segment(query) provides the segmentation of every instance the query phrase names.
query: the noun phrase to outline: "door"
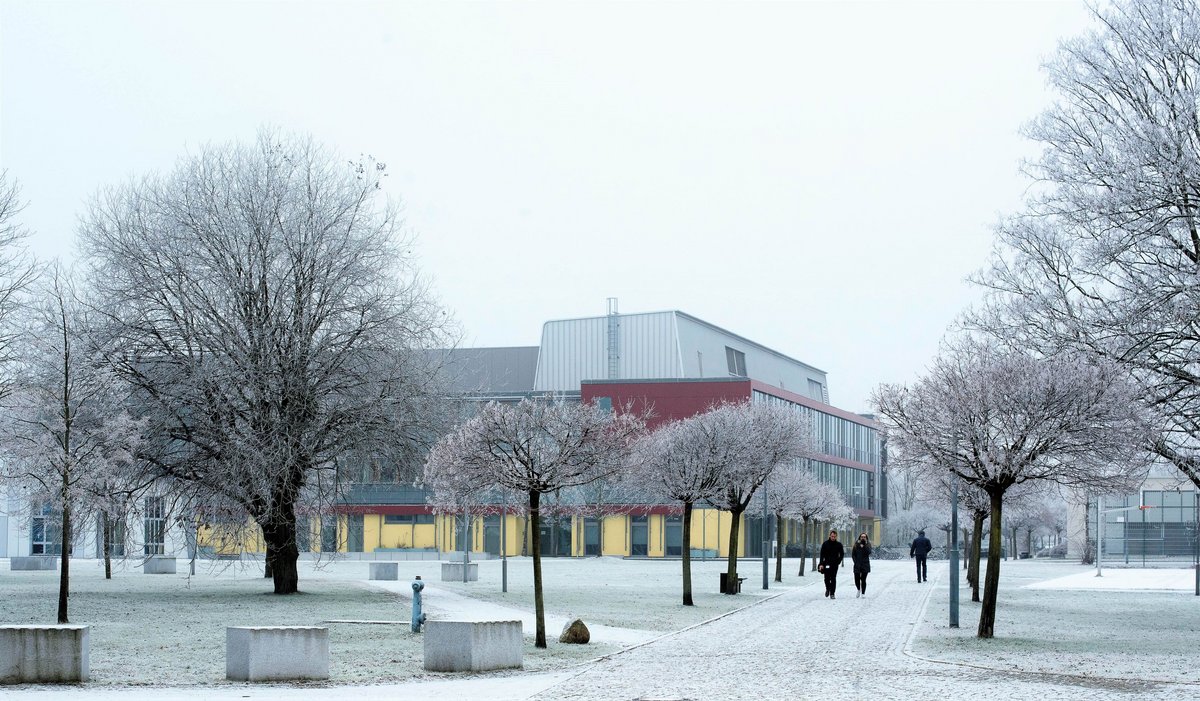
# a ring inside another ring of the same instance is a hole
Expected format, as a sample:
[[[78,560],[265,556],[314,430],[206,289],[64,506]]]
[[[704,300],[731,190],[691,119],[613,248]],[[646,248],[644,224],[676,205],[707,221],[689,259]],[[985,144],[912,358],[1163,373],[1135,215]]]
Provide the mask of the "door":
[[[501,554],[500,546],[501,540],[501,529],[500,516],[493,516],[484,517],[484,548],[485,552],[497,556]]]
[[[630,555],[643,557],[647,556],[648,550],[648,521],[647,516],[630,516],[631,532],[631,546]]]
[[[600,533],[601,535],[601,523],[599,519],[591,518],[585,520],[584,525],[584,540],[585,549],[584,554],[588,556],[598,556],[602,554]]]
[[[347,548],[348,552],[363,552],[364,546],[364,518],[362,514],[353,514],[348,517],[348,539]]]
[[[669,557],[681,556],[682,552],[682,517],[667,517],[665,520],[665,555]]]

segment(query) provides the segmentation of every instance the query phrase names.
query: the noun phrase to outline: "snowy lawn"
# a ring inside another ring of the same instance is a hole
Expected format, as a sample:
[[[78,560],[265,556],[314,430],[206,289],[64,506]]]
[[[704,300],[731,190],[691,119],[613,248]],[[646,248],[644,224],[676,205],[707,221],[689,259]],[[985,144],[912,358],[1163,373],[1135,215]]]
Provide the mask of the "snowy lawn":
[[[587,623],[661,633],[675,631],[750,604],[767,596],[821,582],[820,576],[807,572],[803,578],[797,576],[799,559],[785,559],[783,563],[783,583],[774,582],[774,559],[770,563],[770,590],[762,590],[762,560],[739,560],[738,577],[745,577],[740,595],[730,596],[718,593],[719,574],[727,568],[724,560],[692,561],[693,607],[682,606],[682,566],[679,560],[628,560],[612,557],[585,558],[548,558],[542,560],[544,605],[548,614],[569,618],[577,616]],[[532,561],[528,558],[510,558],[508,564],[508,593],[501,593],[501,561],[481,561],[478,582],[437,583],[441,586],[481,600],[532,611],[534,607]]]
[[[1200,649],[1194,644],[1200,634],[1200,598],[1194,596],[1194,570],[1106,570],[1100,581],[1094,579],[1094,567],[1065,563],[1010,561],[1001,563],[1001,581],[993,640],[974,638],[981,604],[971,602],[963,575],[959,630],[948,628],[948,574],[940,563],[934,592],[912,643],[912,653],[931,659],[989,667],[1051,673],[1200,683]],[[1161,584],[1172,583],[1173,591],[1147,591]]]
[[[330,624],[331,683],[376,683],[451,676],[424,672],[422,668],[422,639],[409,630],[410,600],[362,581],[353,581],[349,575],[361,571],[357,579],[366,580],[367,563],[335,563],[329,570],[349,569],[346,577],[331,577],[302,565],[299,596],[277,597],[271,594],[271,581],[262,579],[260,568],[200,567],[198,576],[142,574],[138,568],[115,572],[113,580],[105,580],[100,562],[73,559],[70,610],[71,622],[92,625],[90,662],[93,684],[145,684],[183,686],[225,683],[225,627],[233,625],[313,625],[332,620],[399,620],[401,625]],[[5,566],[0,573],[0,623],[54,623],[57,607],[58,572],[9,572]],[[524,659],[526,671],[558,669],[613,651],[618,647],[601,645],[569,646],[553,642],[548,650],[536,650],[528,637]]]

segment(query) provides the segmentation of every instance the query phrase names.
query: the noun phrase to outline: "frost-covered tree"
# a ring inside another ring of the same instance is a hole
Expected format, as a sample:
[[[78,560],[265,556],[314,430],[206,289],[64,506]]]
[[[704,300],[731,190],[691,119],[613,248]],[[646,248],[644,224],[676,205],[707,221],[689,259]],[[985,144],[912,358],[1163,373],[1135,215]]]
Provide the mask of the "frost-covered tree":
[[[638,441],[631,456],[635,478],[649,493],[667,500],[678,501],[682,503],[682,574],[683,586],[682,601],[685,606],[693,606],[691,567],[691,520],[695,504],[714,497],[725,474],[739,457],[738,444],[729,440],[718,430],[719,423],[696,417],[664,424]]]
[[[1141,400],[1155,411],[1158,425],[1145,446],[1200,486],[1200,253],[1200,6],[1193,0],[1120,0],[1097,6],[1093,31],[1064,42],[1046,67],[1056,102],[1027,128],[1027,135],[1041,147],[1041,155],[1028,166],[1034,185],[1023,211],[1000,224],[992,262],[976,278],[991,291],[987,307],[972,315],[971,324],[1018,348],[1036,348],[1047,354],[1067,351],[1120,364],[1137,378]]]
[[[741,519],[757,492],[777,468],[792,465],[814,453],[814,436],[811,424],[790,405],[763,402],[723,403],[696,417],[698,422],[711,424],[709,430],[729,443],[729,454],[738,458],[732,461],[732,468],[725,472],[712,503],[731,513],[726,582],[736,582]],[[735,587],[727,587],[727,593],[736,593]]]
[[[27,305],[23,294],[37,276],[36,265],[27,253],[25,245],[29,232],[18,222],[17,217],[24,207],[20,194],[19,186],[6,170],[0,170],[0,398],[11,388],[11,370],[18,351],[18,339],[22,332],[15,316]]]
[[[1012,487],[1039,480],[1065,485],[1127,485],[1144,475],[1145,465],[1137,459],[1146,431],[1144,417],[1124,370],[1115,364],[1064,357],[1042,358],[1026,353],[1005,350],[969,338],[943,352],[925,376],[911,386],[881,385],[872,398],[888,429],[890,444],[916,464],[928,467],[937,480],[948,474],[987,493],[990,503],[989,556],[978,637],[993,637],[1005,496]]]
[[[535,646],[545,649],[546,641],[541,563],[540,519],[543,495],[613,477],[625,468],[632,443],[645,429],[645,416],[627,408],[609,413],[594,403],[576,403],[550,397],[525,399],[517,404],[489,403],[437,443],[431,451],[425,465],[426,482],[437,492],[444,481],[460,490],[485,489],[493,485],[524,494],[527,499],[533,563],[536,622]]]
[[[52,265],[28,310],[27,333],[20,337],[19,378],[4,401],[0,422],[0,474],[14,483],[38,505],[49,504],[60,517],[61,553],[57,622],[68,623],[70,552],[77,524],[89,513],[106,513],[113,503],[133,498],[147,483],[132,474],[136,461],[132,458],[140,438],[139,426],[127,414],[123,389],[90,346],[83,305],[78,302],[66,273],[57,265]]]
[[[773,510],[778,521],[788,517],[801,521],[801,555],[798,576],[804,576],[810,540],[817,523],[840,523],[853,518],[853,511],[838,488],[831,484],[820,481],[812,472],[802,465],[791,465],[782,467],[770,477],[764,487],[769,509]],[[777,553],[775,581],[782,581],[782,561]],[[782,553],[783,547],[781,540],[777,545],[778,552]]]
[[[181,499],[206,513],[253,519],[262,531],[275,594],[298,592],[296,508],[330,514],[346,475],[339,474],[340,460],[355,452],[385,456],[399,463],[415,459],[439,432],[430,409],[440,395],[435,347],[446,347],[447,318],[416,272],[396,206],[382,196],[385,165],[369,159],[348,162],[307,139],[265,131],[254,143],[205,147],[178,162],[174,170],[100,193],[81,222],[80,238],[97,309],[105,316],[108,362],[132,388],[148,428],[146,456]]]

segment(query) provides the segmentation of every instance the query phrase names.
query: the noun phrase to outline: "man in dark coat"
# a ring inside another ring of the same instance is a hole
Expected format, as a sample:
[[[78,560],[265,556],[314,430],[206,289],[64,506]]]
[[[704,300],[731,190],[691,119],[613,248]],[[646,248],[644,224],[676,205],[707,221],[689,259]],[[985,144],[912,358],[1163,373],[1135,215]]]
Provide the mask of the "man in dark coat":
[[[825,596],[831,599],[835,598],[837,571],[844,558],[844,547],[837,539],[837,530],[831,530],[828,538],[822,545],[820,550],[818,568],[824,575],[826,589]]]
[[[918,532],[918,536],[912,543],[910,550],[910,557],[916,557],[917,582],[927,581],[927,555],[932,549],[932,545],[929,539],[925,537],[925,531],[922,530]]]

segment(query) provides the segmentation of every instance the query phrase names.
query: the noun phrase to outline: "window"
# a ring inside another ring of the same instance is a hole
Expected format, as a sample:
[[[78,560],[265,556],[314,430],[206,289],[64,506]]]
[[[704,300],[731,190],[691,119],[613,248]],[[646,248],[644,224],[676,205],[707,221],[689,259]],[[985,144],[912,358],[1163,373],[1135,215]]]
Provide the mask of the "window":
[[[729,374],[732,376],[743,377],[747,377],[745,358],[744,353],[727,346],[726,351]]]
[[[31,525],[31,555],[44,555],[61,554],[61,513],[48,502],[43,502],[33,513]]]
[[[808,391],[809,397],[824,402],[824,395],[822,383],[812,379],[808,379]]]
[[[149,555],[160,555],[165,553],[165,501],[162,496],[156,497],[146,497],[145,502],[144,527],[144,554]]]
[[[434,524],[434,518],[432,514],[384,514],[384,523],[388,525]]]

